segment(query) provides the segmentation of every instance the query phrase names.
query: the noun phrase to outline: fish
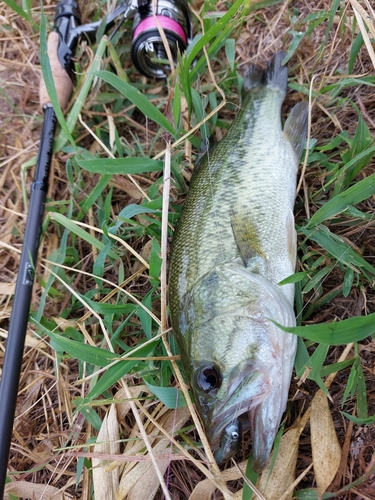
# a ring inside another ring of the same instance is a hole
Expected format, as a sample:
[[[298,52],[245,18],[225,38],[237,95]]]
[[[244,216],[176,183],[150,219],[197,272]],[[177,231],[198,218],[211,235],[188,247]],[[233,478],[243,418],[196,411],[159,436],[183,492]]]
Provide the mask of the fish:
[[[297,241],[293,213],[298,165],[306,142],[308,110],[307,102],[300,102],[294,106],[282,128],[281,109],[287,90],[288,68],[282,63],[286,53],[278,52],[269,61],[265,69],[252,64],[244,78],[244,89],[241,108],[224,138],[205,154],[194,169],[188,193],[172,239],[169,268],[169,302],[171,322],[184,369],[216,460],[222,464],[240,448],[243,430],[250,428],[252,440],[252,466],[259,472],[266,466],[287,402],[295,355],[297,337],[280,329],[278,325],[295,326],[294,299],[294,284],[279,284],[295,272]]]

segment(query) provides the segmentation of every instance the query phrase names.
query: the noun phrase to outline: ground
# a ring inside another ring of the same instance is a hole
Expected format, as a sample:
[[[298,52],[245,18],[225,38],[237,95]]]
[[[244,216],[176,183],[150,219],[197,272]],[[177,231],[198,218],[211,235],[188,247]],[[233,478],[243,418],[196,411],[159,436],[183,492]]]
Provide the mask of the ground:
[[[192,493],[208,474],[198,464],[206,462],[200,446],[200,438],[189,415],[163,406],[164,392],[154,397],[144,383],[178,386],[170,361],[165,361],[169,344],[158,339],[152,351],[143,346],[137,361],[89,399],[82,402],[104,379],[97,371],[109,362],[99,357],[110,350],[102,332],[110,334],[113,351],[121,356],[130,348],[151,340],[169,326],[163,318],[165,280],[160,276],[160,245],[162,178],[160,171],[136,172],[130,176],[83,169],[80,162],[91,155],[106,159],[111,156],[160,157],[169,135],[121,94],[95,80],[74,121],[73,142],[81,148],[77,154],[68,142],[54,155],[36,280],[31,305],[34,320],[28,329],[8,472],[12,480],[55,488],[45,492],[25,486],[27,493],[12,492],[20,498],[61,498],[64,491],[69,498],[92,499],[92,455],[108,454],[111,462],[127,456],[111,485],[143,478],[146,486],[139,492],[122,490],[122,498],[165,497],[154,472],[145,453],[141,433],[128,404],[130,395],[141,402],[140,417],[153,445],[162,444],[156,452],[172,499],[209,498],[209,493]],[[278,50],[286,50],[289,58],[290,86],[283,110],[284,119],[294,103],[311,98],[310,155],[296,199],[295,214],[298,233],[298,272],[307,272],[296,286],[296,311],[299,325],[322,325],[375,313],[372,267],[374,263],[374,193],[370,181],[364,188],[369,196],[353,195],[347,206],[315,227],[316,234],[306,233],[307,221],[331,199],[374,174],[374,60],[373,41],[375,18],[370,3],[314,1],[264,2],[243,18],[238,17],[232,36],[236,39],[235,70],[230,71],[230,44],[211,57],[211,74],[202,71],[193,86],[202,100],[201,113],[196,100],[188,115],[189,99],[182,100],[179,109],[175,103],[176,83],[172,77],[167,83],[147,80],[136,73],[129,60],[130,25],[125,28],[124,42],[114,43],[128,77],[172,123],[174,105],[182,119],[178,137],[201,121],[222,100],[216,86],[224,89],[227,103],[210,124],[210,133],[217,141],[226,131],[240,102],[236,69],[241,73],[252,63],[263,64]],[[23,18],[4,3],[0,5],[0,218],[0,368],[3,358],[28,207],[28,202],[42,125],[38,93],[41,72],[39,46],[40,5],[34,2],[30,17]],[[340,368],[329,389],[329,409],[341,452],[340,466],[327,487],[332,496],[346,500],[375,499],[374,423],[367,419],[375,414],[375,385],[374,342],[370,334],[350,346],[345,359],[354,361]],[[318,341],[305,342],[315,378],[304,370],[293,375],[284,429],[295,428],[318,391],[317,378],[327,380],[330,365],[337,364],[349,341],[326,349]],[[173,148],[169,243],[177,214],[182,206],[202,136],[197,132],[194,140]],[[82,44],[76,52],[77,90],[69,108],[77,101],[87,78],[87,70],[97,48]],[[301,432],[294,480],[313,463],[309,420]],[[192,16],[196,32],[202,31],[199,16],[205,17],[208,30],[214,12],[228,10],[232,3],[194,2]],[[99,430],[112,402],[117,400],[117,417],[112,417],[109,434],[100,436],[103,442],[119,440],[118,447],[98,450],[88,446]],[[317,472],[310,468],[295,488],[295,498],[316,498]],[[229,490],[240,499],[244,481],[231,462],[226,465]],[[73,353],[71,344],[62,347],[61,338],[103,348],[93,361],[85,351]],[[180,424],[176,434],[182,450],[162,442],[158,423],[170,433],[176,432],[176,420]],[[251,436],[247,431],[235,460],[246,465],[251,448]],[[103,54],[102,68],[120,73],[110,49]],[[105,13],[96,3],[82,12],[85,22]],[[126,207],[148,203],[155,212],[122,213]],[[357,49],[362,19],[368,22],[368,42]],[[339,238],[324,247],[322,225]],[[55,1],[43,6],[48,22],[52,23]],[[112,243],[109,229],[118,222],[119,241]],[[334,246],[347,245],[343,254],[337,255]],[[284,475],[279,481],[287,488],[292,482]],[[104,247],[111,247],[117,258],[108,256]],[[183,454],[190,449],[196,463]],[[265,488],[262,495],[270,500],[270,489]],[[360,418],[352,423],[343,413]],[[224,498],[217,489],[212,498]],[[102,496],[95,485],[95,500]],[[173,337],[167,338],[174,352]],[[181,92],[186,92],[181,76]],[[125,246],[129,242],[136,255]],[[364,151],[363,157],[350,162]],[[362,257],[371,267],[364,267]]]

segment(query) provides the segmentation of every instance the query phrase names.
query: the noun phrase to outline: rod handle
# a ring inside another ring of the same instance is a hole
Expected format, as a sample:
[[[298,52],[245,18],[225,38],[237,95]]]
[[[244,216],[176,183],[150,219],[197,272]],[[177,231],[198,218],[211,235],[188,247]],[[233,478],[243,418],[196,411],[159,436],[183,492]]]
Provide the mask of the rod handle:
[[[49,57],[53,78],[61,108],[64,109],[67,107],[70,97],[73,91],[73,83],[67,72],[60,63],[57,52],[60,41],[60,35],[54,31],[49,34],[47,44],[48,50],[47,52]],[[43,79],[41,79],[39,92],[40,104],[42,106],[51,102]]]

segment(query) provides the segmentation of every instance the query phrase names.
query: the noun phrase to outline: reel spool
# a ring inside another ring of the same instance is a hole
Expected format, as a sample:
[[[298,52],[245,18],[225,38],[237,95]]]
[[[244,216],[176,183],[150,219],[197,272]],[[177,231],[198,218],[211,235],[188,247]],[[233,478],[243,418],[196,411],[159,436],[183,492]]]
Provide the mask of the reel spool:
[[[133,62],[136,68],[143,74],[149,77],[156,78],[166,78],[170,70],[170,66],[168,60],[163,41],[160,35],[152,10],[152,1],[146,1],[138,0],[138,9],[134,17],[133,32],[133,40],[131,52]],[[156,6],[156,17],[158,22],[163,29],[168,42],[174,63],[177,62],[177,53],[185,51],[192,38],[192,30],[188,5],[186,0],[158,0]]]

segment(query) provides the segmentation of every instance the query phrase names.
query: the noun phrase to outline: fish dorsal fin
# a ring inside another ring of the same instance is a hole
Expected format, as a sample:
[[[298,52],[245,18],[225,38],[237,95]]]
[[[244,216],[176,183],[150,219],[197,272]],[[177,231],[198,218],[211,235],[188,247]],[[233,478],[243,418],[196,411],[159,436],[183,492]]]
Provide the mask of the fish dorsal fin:
[[[297,234],[295,228],[294,213],[290,210],[287,217],[286,224],[287,234],[288,250],[288,254],[293,268],[294,270],[296,265],[297,245]]]
[[[194,172],[196,173],[204,163],[209,156],[211,155],[217,144],[214,140],[213,135],[202,140],[194,165]]]
[[[305,146],[307,134],[308,120],[308,102],[300,102],[294,106],[289,115],[285,123],[284,129],[284,133],[287,137],[291,143],[297,155],[298,159],[300,159],[303,150]]]
[[[237,212],[232,212],[230,219],[234,237],[239,253],[245,267],[246,267],[253,272],[260,272],[264,265],[264,254],[260,244],[258,233],[255,225],[248,216]]]

